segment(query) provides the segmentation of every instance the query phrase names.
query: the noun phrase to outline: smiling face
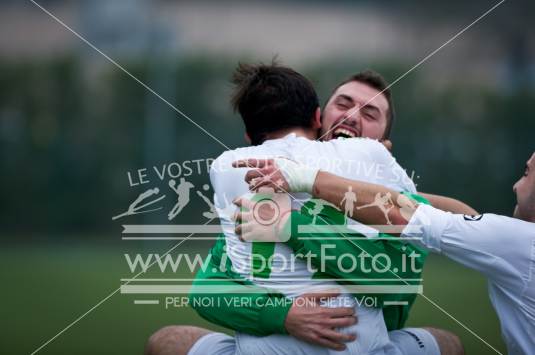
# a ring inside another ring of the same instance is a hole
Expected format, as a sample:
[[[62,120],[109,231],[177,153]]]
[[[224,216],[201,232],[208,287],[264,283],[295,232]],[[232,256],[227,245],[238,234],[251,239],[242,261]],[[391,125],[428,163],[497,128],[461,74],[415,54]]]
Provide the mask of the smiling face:
[[[383,139],[388,123],[388,116],[389,104],[384,94],[380,94],[380,91],[364,83],[356,81],[351,81],[341,86],[336,90],[327,103],[323,112],[321,135],[327,134],[322,139],[328,140],[340,137],[365,137],[375,139]],[[360,110],[346,119],[346,117],[360,106]]]
[[[535,152],[528,161],[527,160],[525,171],[522,177],[517,181],[513,187],[513,190],[517,197],[517,204],[514,211],[514,217],[531,222],[535,222]]]

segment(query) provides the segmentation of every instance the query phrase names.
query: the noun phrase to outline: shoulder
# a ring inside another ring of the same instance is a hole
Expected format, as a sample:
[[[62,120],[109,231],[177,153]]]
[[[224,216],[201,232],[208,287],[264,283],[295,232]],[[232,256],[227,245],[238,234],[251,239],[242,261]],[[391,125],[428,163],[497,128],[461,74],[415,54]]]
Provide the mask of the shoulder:
[[[371,160],[377,162],[390,162],[393,158],[391,154],[382,143],[377,140],[368,138],[338,138],[328,142],[340,153],[344,153],[351,154],[352,158],[356,158],[355,154],[362,158]]]
[[[230,181],[234,178],[245,174],[244,171],[245,169],[233,168],[232,163],[241,159],[252,158],[266,158],[265,154],[262,154],[263,150],[258,148],[260,146],[252,146],[248,147],[244,147],[226,151],[219,155],[212,163],[210,167],[210,176],[214,184],[216,180],[223,179]]]
[[[210,166],[210,175],[213,176],[218,172],[229,168],[229,167],[232,162],[231,158],[230,151],[226,151],[221,154],[215,159],[213,161]]]
[[[230,150],[226,151],[222,153],[215,159],[213,161],[211,165],[211,171],[213,170],[217,172],[219,170],[226,169],[230,167],[234,161],[252,156],[254,155],[254,147],[243,147]]]

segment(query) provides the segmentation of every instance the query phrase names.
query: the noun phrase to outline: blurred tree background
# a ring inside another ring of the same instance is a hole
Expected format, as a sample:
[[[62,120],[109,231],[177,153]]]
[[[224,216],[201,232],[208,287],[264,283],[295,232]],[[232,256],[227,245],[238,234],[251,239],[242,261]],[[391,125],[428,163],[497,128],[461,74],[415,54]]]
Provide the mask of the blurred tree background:
[[[0,105],[2,132],[0,139],[1,194],[3,198],[0,215],[4,238],[21,233],[50,238],[73,233],[90,234],[95,238],[114,227],[110,217],[124,210],[143,189],[129,187],[126,173],[160,164],[217,157],[225,148],[122,72],[114,67],[87,74],[82,62],[73,56],[45,62],[0,62]],[[465,201],[481,211],[511,215],[515,199],[511,186],[522,173],[524,164],[534,148],[535,120],[531,119],[534,90],[519,90],[511,93],[478,86],[453,83],[439,87],[433,86],[433,79],[416,73],[392,87],[397,114],[393,137],[395,156],[414,178],[419,190],[452,196]],[[164,78],[177,94],[172,103],[231,149],[245,144],[241,119],[229,109],[230,75],[236,63],[225,60],[215,62],[203,56],[164,64],[170,74]],[[366,63],[342,62],[326,62],[305,67],[300,70],[313,80],[324,103],[336,84],[352,73],[366,67]],[[136,62],[123,65],[140,80],[150,83],[150,66],[161,67],[163,63]],[[394,62],[372,66],[392,81],[405,69]],[[149,126],[158,119],[170,130],[156,131],[157,139],[148,139],[146,132]],[[197,221],[202,201],[192,206],[182,218]],[[206,170],[202,176],[194,175],[189,179],[195,184],[208,183]],[[149,108],[156,106],[163,117],[150,116]],[[147,153],[157,151],[148,161]]]

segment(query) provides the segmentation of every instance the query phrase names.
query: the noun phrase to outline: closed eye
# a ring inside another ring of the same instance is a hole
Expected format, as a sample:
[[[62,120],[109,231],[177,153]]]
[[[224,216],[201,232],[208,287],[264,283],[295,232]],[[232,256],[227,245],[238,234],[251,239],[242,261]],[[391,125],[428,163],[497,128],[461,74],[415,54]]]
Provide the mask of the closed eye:
[[[375,107],[370,105],[366,105],[368,106],[363,107],[362,112],[364,116],[365,117],[370,120],[376,120],[379,115],[379,110]]]
[[[363,115],[365,117],[370,120],[376,120],[376,115],[374,114],[375,113],[370,111],[372,110],[364,110]]]
[[[339,108],[341,110],[346,110],[346,111],[353,107],[354,105],[353,99],[349,96],[345,95],[342,94],[337,97],[335,103],[337,108]]]
[[[344,110],[346,111],[350,109],[351,108],[347,105],[343,104],[338,103],[340,104],[337,104],[337,106],[339,109]]]

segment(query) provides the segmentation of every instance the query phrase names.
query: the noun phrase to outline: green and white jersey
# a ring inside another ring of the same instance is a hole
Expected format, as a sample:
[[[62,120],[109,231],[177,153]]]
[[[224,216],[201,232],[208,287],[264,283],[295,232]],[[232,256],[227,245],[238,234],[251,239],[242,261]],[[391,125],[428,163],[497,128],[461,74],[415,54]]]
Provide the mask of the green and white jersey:
[[[379,141],[363,138],[339,139],[324,142],[314,141],[291,134],[283,138],[265,141],[262,145],[240,148],[225,152],[213,162],[210,173],[211,182],[215,192],[215,203],[226,239],[227,253],[236,272],[256,284],[276,290],[292,298],[317,288],[331,287],[337,285],[334,281],[314,279],[314,268],[304,260],[296,258],[292,250],[286,244],[278,243],[242,242],[234,231],[235,225],[231,218],[237,209],[231,204],[234,199],[240,197],[252,197],[244,180],[247,169],[236,169],[231,166],[234,161],[247,158],[262,158],[285,157],[346,178],[383,185],[393,190],[416,193],[415,185],[385,147]],[[311,197],[306,194],[291,194],[298,199],[292,201],[293,207],[300,209],[302,203]],[[359,222],[350,221],[355,225]]]

